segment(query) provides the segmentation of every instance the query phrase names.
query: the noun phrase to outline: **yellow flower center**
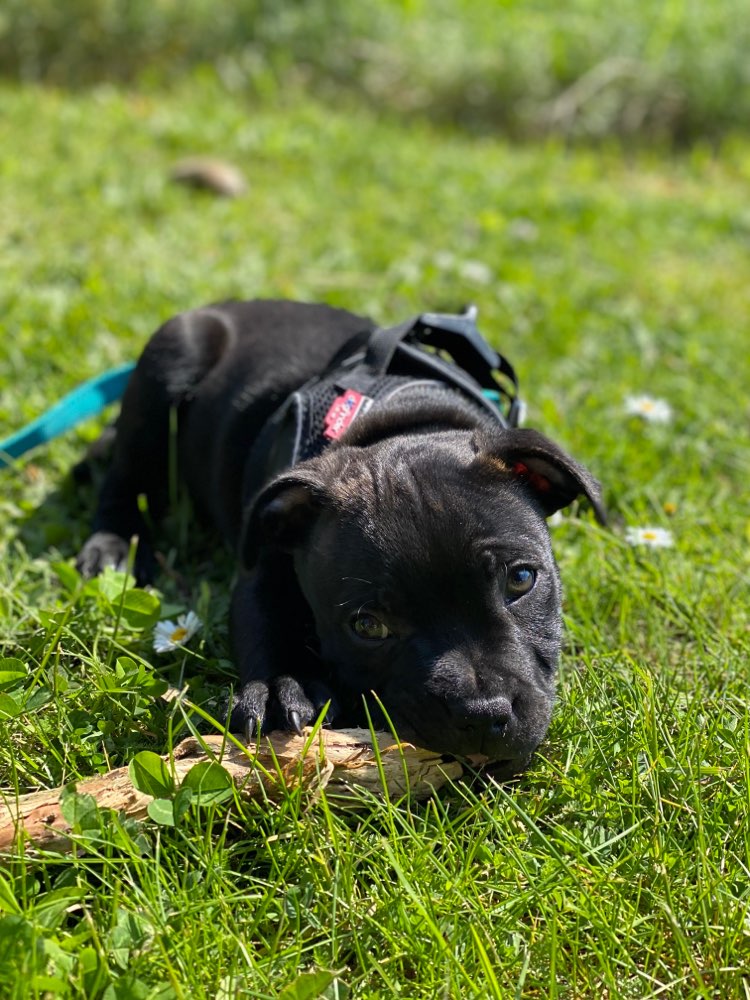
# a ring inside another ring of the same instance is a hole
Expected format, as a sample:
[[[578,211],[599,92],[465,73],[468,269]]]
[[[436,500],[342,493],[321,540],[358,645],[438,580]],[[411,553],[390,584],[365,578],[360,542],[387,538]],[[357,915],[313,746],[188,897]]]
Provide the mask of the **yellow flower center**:
[[[645,540],[652,541],[656,539],[656,533],[652,531],[644,531],[642,536]]]
[[[179,643],[185,640],[187,633],[187,629],[183,627],[177,627],[171,634],[170,639],[172,642]]]
[[[654,409],[654,405],[653,401],[649,400],[644,400],[641,405],[644,412],[649,412]]]

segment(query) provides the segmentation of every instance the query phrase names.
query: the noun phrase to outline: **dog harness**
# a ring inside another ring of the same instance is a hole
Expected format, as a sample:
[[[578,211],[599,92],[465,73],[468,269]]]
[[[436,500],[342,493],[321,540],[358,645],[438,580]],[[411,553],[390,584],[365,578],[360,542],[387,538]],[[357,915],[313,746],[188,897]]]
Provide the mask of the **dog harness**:
[[[424,313],[393,327],[365,331],[349,340],[330,362],[325,371],[296,390],[269,419],[252,447],[243,491],[247,496],[277,473],[320,454],[327,445],[341,438],[359,416],[400,396],[435,398],[435,391],[456,392],[473,404],[479,418],[488,418],[507,428],[517,426],[521,407],[516,376],[510,364],[487,344],[476,327],[476,307],[471,307],[462,315]],[[0,469],[40,443],[46,442],[120,398],[135,365],[127,364],[83,383],[30,425],[0,443]]]
[[[330,443],[340,439],[361,414],[401,397],[434,394],[434,390],[456,392],[473,405],[478,417],[492,420],[505,428],[517,426],[521,407],[516,376],[511,365],[486,342],[476,326],[476,309],[472,306],[462,315],[424,313],[396,326],[359,333],[338,351],[322,374],[314,377],[293,393],[270,418],[254,443],[247,469],[245,496],[250,495],[258,485],[296,464],[319,455]]]

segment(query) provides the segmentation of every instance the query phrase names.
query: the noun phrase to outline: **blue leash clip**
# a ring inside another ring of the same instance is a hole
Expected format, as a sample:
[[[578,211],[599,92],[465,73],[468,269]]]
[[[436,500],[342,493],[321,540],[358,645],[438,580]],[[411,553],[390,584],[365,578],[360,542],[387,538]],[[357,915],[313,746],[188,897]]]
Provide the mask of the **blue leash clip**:
[[[12,465],[13,461],[35,447],[51,440],[87,418],[98,414],[108,405],[122,398],[135,364],[131,362],[120,366],[84,382],[68,394],[41,416],[11,436],[0,442],[0,469]]]

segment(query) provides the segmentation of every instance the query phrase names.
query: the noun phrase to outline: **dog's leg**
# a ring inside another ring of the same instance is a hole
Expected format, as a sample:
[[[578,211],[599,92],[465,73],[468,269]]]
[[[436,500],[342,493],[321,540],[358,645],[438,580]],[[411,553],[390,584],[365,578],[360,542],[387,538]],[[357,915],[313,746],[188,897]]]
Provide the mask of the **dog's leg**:
[[[332,720],[338,710],[328,686],[320,678],[320,664],[307,644],[312,627],[310,612],[291,570],[283,565],[283,557],[276,563],[265,562],[240,577],[233,589],[230,622],[233,656],[238,667],[240,686],[232,713],[230,728],[253,738],[259,727],[266,731],[279,728],[301,732],[302,727],[311,723],[330,701],[326,719]]]
[[[103,468],[111,461],[116,437],[116,423],[114,422],[104,428],[100,435],[89,445],[83,458],[72,467],[71,474],[74,482],[79,486],[90,485],[94,479],[94,471],[97,466]]]
[[[91,536],[78,555],[77,566],[85,576],[97,575],[106,565],[125,568],[132,537],[137,536],[139,540],[134,573],[140,583],[149,582],[155,574],[155,563],[147,525],[139,506],[139,497],[145,496],[149,520],[155,522],[164,514],[168,503],[172,449],[178,444],[171,433],[173,412],[178,418],[189,403],[189,394],[214,366],[232,334],[218,310],[198,310],[172,318],[149,341],[128,384],[117,423],[112,462],[101,490]]]

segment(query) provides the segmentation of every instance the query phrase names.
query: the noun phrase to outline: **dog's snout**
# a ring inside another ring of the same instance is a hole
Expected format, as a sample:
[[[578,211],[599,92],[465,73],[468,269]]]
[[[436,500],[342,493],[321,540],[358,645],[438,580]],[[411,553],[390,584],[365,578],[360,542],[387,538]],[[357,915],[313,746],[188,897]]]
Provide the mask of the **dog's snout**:
[[[489,727],[490,735],[497,736],[503,736],[506,732],[512,716],[511,712],[507,713],[503,711],[502,713],[498,712],[491,720]]]
[[[506,698],[498,698],[491,705],[488,723],[489,733],[493,736],[504,736],[513,717],[514,713],[513,707],[510,701]]]
[[[446,699],[437,703],[440,707],[439,721],[430,726],[421,702],[414,700],[414,724],[408,716],[405,721],[414,728],[408,738],[430,749],[440,747],[442,751],[459,755],[483,755],[491,760],[524,761],[534,752],[547,730],[552,712],[553,699],[544,692],[511,678],[505,685],[505,692],[492,695]]]
[[[507,733],[514,716],[514,708],[510,700],[505,697],[498,697],[490,700],[476,702],[463,709],[457,722],[458,727],[466,732],[479,733],[486,733],[492,737],[502,737]]]

